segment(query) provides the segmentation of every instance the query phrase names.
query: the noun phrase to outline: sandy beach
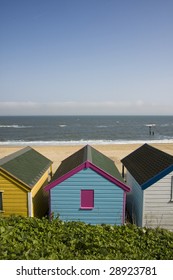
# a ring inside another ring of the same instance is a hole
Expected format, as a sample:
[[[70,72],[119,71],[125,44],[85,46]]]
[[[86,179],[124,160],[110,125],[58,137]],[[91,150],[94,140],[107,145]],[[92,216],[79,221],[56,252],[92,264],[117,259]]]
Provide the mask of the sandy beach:
[[[115,163],[121,174],[122,165],[120,160],[135,150],[139,147],[143,145],[144,144],[108,144],[106,145],[93,145],[93,147],[104,154],[112,159]],[[53,172],[56,172],[55,171],[60,164],[65,158],[69,156],[84,146],[32,146],[32,148],[33,148],[48,158],[53,161]],[[25,147],[26,146],[0,146],[0,158],[2,158],[8,155]],[[173,155],[173,143],[159,143],[155,144],[149,144],[163,151],[172,155]]]

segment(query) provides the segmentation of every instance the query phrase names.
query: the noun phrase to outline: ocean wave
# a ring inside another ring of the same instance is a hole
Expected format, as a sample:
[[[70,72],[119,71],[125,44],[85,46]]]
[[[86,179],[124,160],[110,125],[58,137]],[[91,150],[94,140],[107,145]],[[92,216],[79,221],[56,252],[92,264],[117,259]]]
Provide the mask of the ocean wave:
[[[0,128],[24,128],[33,127],[31,126],[17,125],[0,125]]]
[[[170,126],[170,124],[161,124],[160,127],[166,127]]]
[[[20,140],[8,141],[0,141],[0,146],[70,146],[85,145],[89,144],[90,145],[101,145],[120,144],[140,144],[149,143],[147,144],[161,143],[166,144],[173,143],[173,139],[169,139],[155,140],[156,139],[150,140],[85,140],[81,139],[81,140],[60,141],[24,141]]]
[[[146,127],[153,127],[157,125],[154,123],[150,123],[152,124],[145,124]]]

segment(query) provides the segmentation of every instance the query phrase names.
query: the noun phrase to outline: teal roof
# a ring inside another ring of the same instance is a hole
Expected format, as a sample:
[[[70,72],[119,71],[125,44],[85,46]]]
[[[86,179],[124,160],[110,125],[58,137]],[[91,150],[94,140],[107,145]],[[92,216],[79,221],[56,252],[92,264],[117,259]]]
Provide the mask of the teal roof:
[[[52,179],[52,181],[53,181],[62,176],[66,174],[87,161],[93,164],[100,169],[122,182],[124,182],[122,177],[120,173],[115,165],[113,160],[106,156],[89,145],[86,145],[81,149],[70,156],[63,161],[57,170]]]
[[[26,185],[30,188],[31,188],[36,184],[46,171],[51,166],[52,162],[44,156],[42,155],[38,152],[30,147],[26,147],[12,154],[1,159],[0,160],[0,168],[12,176]]]

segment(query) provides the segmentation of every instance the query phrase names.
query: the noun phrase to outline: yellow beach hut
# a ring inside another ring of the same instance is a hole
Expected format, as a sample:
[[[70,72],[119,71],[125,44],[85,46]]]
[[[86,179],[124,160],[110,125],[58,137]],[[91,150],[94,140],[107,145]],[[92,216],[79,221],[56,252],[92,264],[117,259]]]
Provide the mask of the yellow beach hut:
[[[13,214],[31,217],[33,216],[37,217],[41,217],[47,212],[48,208],[48,196],[43,187],[47,184],[48,180],[52,173],[52,161],[51,161],[32,148],[30,147],[26,147],[12,154],[0,159],[0,216],[8,216]]]

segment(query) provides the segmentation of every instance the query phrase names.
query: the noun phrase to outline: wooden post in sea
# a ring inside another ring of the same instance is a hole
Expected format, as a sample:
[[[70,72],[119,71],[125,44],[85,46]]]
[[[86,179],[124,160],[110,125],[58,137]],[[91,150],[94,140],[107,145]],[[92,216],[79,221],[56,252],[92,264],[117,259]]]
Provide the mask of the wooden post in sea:
[[[156,126],[154,125],[156,124],[147,124],[149,125],[145,125],[149,127],[149,135],[154,135],[154,129],[152,132],[152,127]]]

